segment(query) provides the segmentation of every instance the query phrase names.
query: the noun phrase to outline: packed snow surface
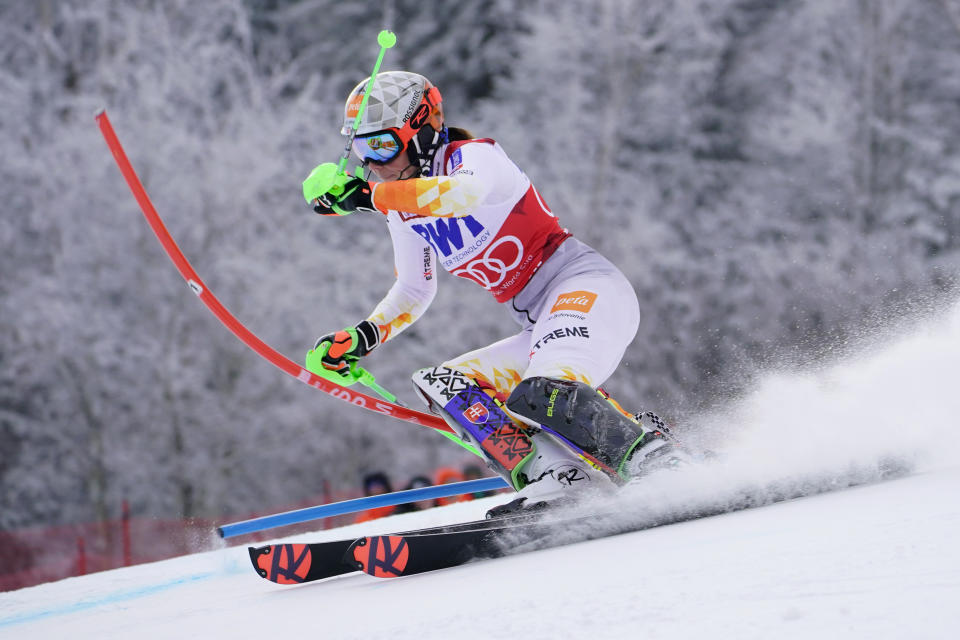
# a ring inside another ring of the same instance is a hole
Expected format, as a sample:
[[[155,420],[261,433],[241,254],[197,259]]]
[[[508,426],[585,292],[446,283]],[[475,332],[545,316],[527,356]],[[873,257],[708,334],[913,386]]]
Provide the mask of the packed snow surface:
[[[733,513],[387,581],[356,573],[306,585],[280,586],[257,577],[242,546],[55,582],[0,595],[0,638],[259,638],[282,637],[365,638],[691,638],[960,638],[960,438],[956,416],[960,416],[960,309],[951,314],[918,328],[910,335],[816,373],[770,375],[749,398],[697,425],[700,434],[723,455],[707,468],[652,480],[632,493],[623,508],[666,512],[692,501],[721,502],[743,488],[769,485],[808,487],[812,493],[835,488],[828,479],[839,475],[867,481],[882,459],[909,460],[913,470],[905,476]],[[405,529],[476,518],[501,496],[294,538],[313,541]]]

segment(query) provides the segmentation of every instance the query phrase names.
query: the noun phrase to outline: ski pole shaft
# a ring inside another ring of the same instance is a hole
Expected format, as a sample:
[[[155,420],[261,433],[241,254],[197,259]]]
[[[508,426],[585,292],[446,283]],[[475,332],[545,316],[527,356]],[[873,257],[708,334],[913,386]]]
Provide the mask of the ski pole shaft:
[[[377,74],[384,58],[387,49],[393,47],[396,43],[396,37],[394,33],[388,30],[383,30],[378,35],[377,41],[380,46],[380,50],[361,102],[342,155],[338,164],[337,173],[343,175],[345,171],[353,142],[357,134],[365,108]]]
[[[347,181],[351,177],[346,174],[346,165],[349,158],[353,142],[358,132],[371,90],[387,49],[393,47],[396,42],[396,36],[390,31],[384,30],[379,33],[377,38],[380,49],[375,65],[368,81],[351,128],[342,154],[339,161],[336,165],[332,162],[324,163],[314,168],[303,183],[303,194],[306,202],[310,203],[317,198],[329,193],[337,197],[342,195]]]
[[[489,477],[480,479],[414,489],[354,499],[296,510],[224,525],[217,527],[218,534],[225,539],[288,525],[302,523],[333,516],[359,512],[379,507],[399,505],[418,501],[500,489],[509,486],[501,477]]]
[[[394,403],[398,402],[397,397],[393,394],[377,383],[375,377],[367,370],[361,367],[357,366],[351,369],[351,375],[355,376],[356,380],[376,393],[389,402]]]

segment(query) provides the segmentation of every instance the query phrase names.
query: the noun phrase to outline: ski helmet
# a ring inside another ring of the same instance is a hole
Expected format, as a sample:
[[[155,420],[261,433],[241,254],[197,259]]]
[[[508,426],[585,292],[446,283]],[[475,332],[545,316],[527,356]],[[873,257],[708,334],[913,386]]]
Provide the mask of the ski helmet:
[[[378,74],[374,80],[353,146],[354,151],[365,163],[385,164],[405,150],[413,167],[417,169],[419,175],[430,175],[432,161],[440,145],[448,141],[446,128],[436,132],[427,122],[432,112],[443,101],[439,91],[423,75],[402,71],[391,71]],[[359,83],[350,93],[345,105],[342,133],[349,136],[369,82],[369,78]]]

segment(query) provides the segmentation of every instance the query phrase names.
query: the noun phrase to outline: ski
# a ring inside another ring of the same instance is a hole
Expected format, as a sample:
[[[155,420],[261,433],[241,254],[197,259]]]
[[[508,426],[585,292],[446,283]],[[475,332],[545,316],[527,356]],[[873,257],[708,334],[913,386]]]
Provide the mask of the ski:
[[[285,543],[247,548],[254,570],[264,579],[280,584],[294,584],[310,582],[358,571],[356,562],[347,560],[350,547],[356,542],[356,538],[313,543]],[[508,515],[500,518],[480,520],[420,529],[393,534],[407,538],[422,536],[451,535],[470,532],[483,532],[531,522],[540,513]]]
[[[344,564],[354,563],[356,569],[375,577],[388,578],[416,574],[459,565],[476,559],[498,556],[496,545],[498,529],[481,529],[456,533],[444,533],[415,536],[391,535],[370,536],[356,540],[347,550],[343,559]]]
[[[548,536],[560,531],[580,530],[576,537],[565,542],[575,542],[604,536],[603,529],[593,529],[597,521],[613,514],[592,514],[557,520],[547,517],[526,518],[521,522],[498,522],[491,526],[443,532],[368,536],[354,541],[347,550],[341,562],[375,577],[388,578],[417,574],[456,566],[477,560],[490,559],[551,546]]]
[[[279,584],[296,584],[324,579],[356,571],[354,567],[343,562],[344,555],[353,542],[346,540],[319,543],[303,544],[282,544],[248,548],[250,558],[257,573],[263,578]]]

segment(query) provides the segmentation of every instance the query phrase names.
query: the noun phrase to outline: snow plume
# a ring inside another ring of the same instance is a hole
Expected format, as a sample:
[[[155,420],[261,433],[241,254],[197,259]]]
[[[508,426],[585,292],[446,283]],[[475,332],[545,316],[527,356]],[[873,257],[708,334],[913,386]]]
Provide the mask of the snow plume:
[[[662,472],[635,482],[614,499],[605,511],[610,516],[585,520],[582,527],[568,524],[548,538],[534,542],[539,546],[549,546],[584,535],[584,529],[602,531],[645,528],[808,496],[932,469],[960,466],[960,434],[955,426],[960,404],[954,370],[960,359],[960,305],[948,314],[915,329],[912,334],[873,348],[866,353],[815,372],[769,374],[751,394],[734,405],[697,421],[702,440],[711,440],[715,456],[704,463],[674,472]],[[596,513],[597,502],[590,503],[590,512]]]
[[[713,438],[725,433],[727,438],[720,441],[726,464],[765,477],[793,473],[827,472],[851,464],[867,464],[889,456],[908,458],[920,467],[960,463],[960,436],[955,426],[960,407],[956,370],[960,357],[960,305],[949,312],[914,329],[912,334],[869,349],[867,353],[819,371],[802,374],[776,374],[767,376],[751,395],[721,415],[710,416],[705,422]]]

